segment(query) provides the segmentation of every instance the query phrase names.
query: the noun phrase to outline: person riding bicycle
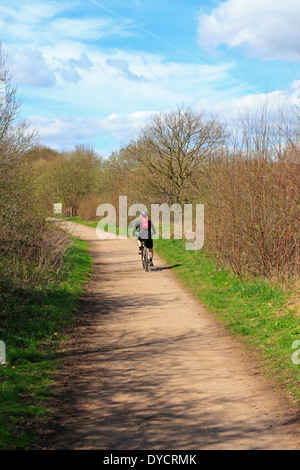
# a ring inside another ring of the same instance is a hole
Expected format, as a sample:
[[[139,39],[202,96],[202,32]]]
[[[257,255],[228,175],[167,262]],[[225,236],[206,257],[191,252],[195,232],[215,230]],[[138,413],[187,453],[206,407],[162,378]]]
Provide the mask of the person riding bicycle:
[[[132,235],[135,236],[137,231],[138,233],[137,239],[138,237],[139,254],[143,253],[142,252],[142,242],[144,242],[145,247],[149,249],[150,266],[154,266],[153,261],[153,242],[152,235],[156,234],[155,228],[152,222],[148,217],[148,211],[141,211],[139,218],[135,223]]]

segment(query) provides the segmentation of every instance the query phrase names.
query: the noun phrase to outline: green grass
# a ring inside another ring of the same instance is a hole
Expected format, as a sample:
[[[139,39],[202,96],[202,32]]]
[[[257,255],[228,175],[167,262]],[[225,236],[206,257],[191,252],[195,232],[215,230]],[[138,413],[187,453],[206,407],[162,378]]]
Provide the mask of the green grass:
[[[63,269],[58,282],[54,282],[47,287],[37,288],[18,288],[8,295],[9,290],[0,287],[0,339],[6,343],[6,365],[0,365],[0,450],[21,449],[29,449],[33,444],[36,438],[36,429],[43,419],[49,415],[49,386],[53,381],[59,366],[59,346],[66,337],[64,331],[68,325],[72,324],[77,314],[78,302],[84,288],[84,282],[88,279],[92,265],[92,261],[88,252],[88,244],[75,238],[72,245],[68,250]]]
[[[265,372],[275,384],[297,403],[300,399],[300,365],[293,364],[292,359],[293,350],[292,345],[295,340],[300,340],[300,318],[296,306],[290,307],[288,302],[292,293],[277,285],[272,285],[264,279],[259,279],[243,281],[218,266],[213,256],[204,250],[194,251],[186,251],[183,240],[160,240],[155,241],[154,249],[172,266],[176,266],[172,269],[180,280],[186,285],[208,310],[224,323],[230,332],[241,339],[246,343],[252,353],[257,353]]]

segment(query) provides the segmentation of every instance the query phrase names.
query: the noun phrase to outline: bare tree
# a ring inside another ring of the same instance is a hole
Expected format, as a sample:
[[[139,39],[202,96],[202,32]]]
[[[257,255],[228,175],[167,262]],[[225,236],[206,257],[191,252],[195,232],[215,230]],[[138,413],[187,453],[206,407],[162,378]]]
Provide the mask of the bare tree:
[[[210,159],[216,150],[224,144],[226,136],[226,126],[217,119],[213,118],[207,119],[203,113],[198,113],[188,108],[179,108],[169,113],[160,113],[152,116],[142,131],[136,145],[131,150],[135,152],[136,158],[149,172],[151,176],[149,180],[154,192],[164,196],[170,202],[182,203],[187,201],[188,188],[191,183],[193,174],[206,162]]]
[[[54,169],[53,167],[51,178],[55,196],[63,203],[65,207],[71,207],[77,211],[80,207],[81,203],[88,197],[99,193],[99,188],[102,160],[96,152],[90,147],[83,145],[77,145],[73,151],[63,153],[56,159]]]
[[[0,244],[0,248],[9,251],[20,244],[20,240],[26,238],[27,228],[36,222],[32,211],[35,201],[32,197],[32,176],[26,160],[26,153],[37,144],[36,135],[35,131],[31,130],[29,124],[22,120],[19,114],[20,102],[16,96],[16,89],[12,83],[12,78],[5,66],[5,62],[0,43],[0,76],[1,88],[0,111]]]
[[[1,89],[0,112],[0,221],[2,234],[4,226],[11,224],[13,220],[17,221],[20,214],[24,212],[24,207],[27,203],[26,187],[30,184],[30,174],[25,167],[25,153],[36,144],[36,136],[34,131],[30,130],[29,125],[20,118],[19,113],[20,103],[16,97],[16,90],[12,84],[12,79],[5,67],[5,58],[3,58],[0,44],[0,71]]]

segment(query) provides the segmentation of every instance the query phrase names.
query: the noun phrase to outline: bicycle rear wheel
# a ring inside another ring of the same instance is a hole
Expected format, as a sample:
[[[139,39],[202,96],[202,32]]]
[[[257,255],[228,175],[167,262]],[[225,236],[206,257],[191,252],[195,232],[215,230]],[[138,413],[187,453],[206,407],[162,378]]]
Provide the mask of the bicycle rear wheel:
[[[148,256],[148,248],[144,247],[143,254],[143,268],[146,270],[144,271],[148,271],[149,267]]]

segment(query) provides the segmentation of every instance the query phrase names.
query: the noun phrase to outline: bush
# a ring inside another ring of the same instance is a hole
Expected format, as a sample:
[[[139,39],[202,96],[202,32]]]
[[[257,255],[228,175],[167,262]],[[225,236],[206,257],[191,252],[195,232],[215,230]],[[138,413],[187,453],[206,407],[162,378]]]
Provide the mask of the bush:
[[[228,150],[227,155],[214,163],[209,176],[209,193],[207,203],[207,219],[206,242],[210,249],[217,252],[222,263],[240,276],[247,274],[255,275],[259,274],[270,278],[283,278],[300,275],[300,241],[299,237],[300,201],[299,183],[300,179],[300,150],[298,144],[281,138],[274,123],[253,126],[248,120],[244,128],[243,136],[248,135],[241,146]],[[293,139],[298,140],[296,131]]]
[[[5,68],[5,62],[2,58],[0,49],[0,79],[4,85],[5,95],[0,101],[0,246],[0,274],[19,285],[30,280],[41,282],[41,273],[57,269],[68,244],[66,235],[51,226],[46,222],[45,213],[36,197],[36,192],[33,167],[28,155],[37,145],[36,136],[27,123],[19,119],[18,113],[20,105],[16,98],[16,90],[13,88],[11,78]]]

